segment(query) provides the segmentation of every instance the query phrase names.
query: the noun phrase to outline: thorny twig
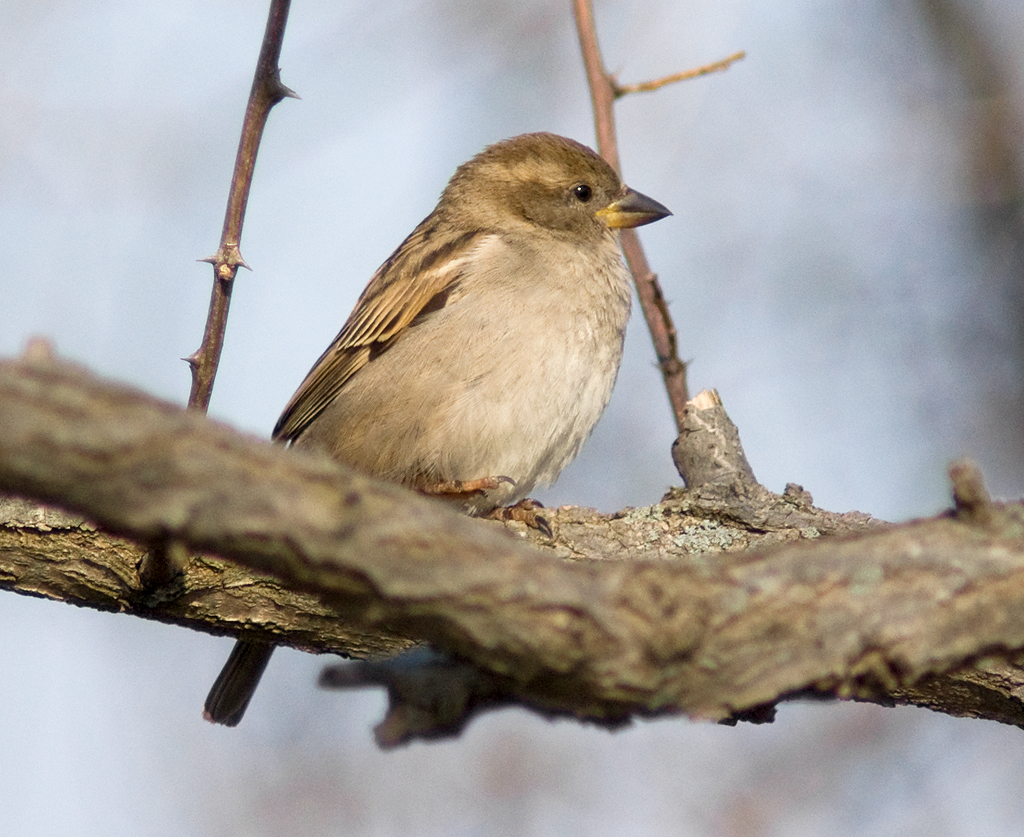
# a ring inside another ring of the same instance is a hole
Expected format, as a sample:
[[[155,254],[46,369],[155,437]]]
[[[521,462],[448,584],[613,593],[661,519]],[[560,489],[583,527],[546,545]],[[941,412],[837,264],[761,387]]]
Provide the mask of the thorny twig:
[[[258,149],[269,112],[273,106],[286,97],[297,96],[280,82],[278,63],[291,0],[272,0],[268,20],[248,103],[231,183],[230,192],[219,249],[215,254],[203,260],[214,265],[214,282],[208,316],[201,347],[186,359],[191,368],[193,381],[188,404],[190,408],[205,412],[208,407],[222,349],[233,281],[239,266],[247,266],[239,250],[240,237]]]
[[[722,61],[653,81],[635,85],[620,86],[605,69],[596,33],[591,0],[572,0],[581,49],[591,94],[599,152],[616,170],[620,170],[615,131],[613,108],[614,100],[627,93],[653,90],[675,81],[691,78],[724,68],[744,55],[738,53]],[[635,230],[625,229],[621,236],[623,250],[636,284],[638,298],[651,334],[655,350],[677,426],[681,431],[688,394],[685,363],[678,356],[676,331],[656,275],[651,271]]]
[[[219,248],[215,254],[203,260],[213,264],[215,277],[201,347],[185,359],[192,371],[192,383],[188,404],[189,409],[207,412],[214,382],[222,351],[233,282],[239,266],[247,266],[238,248],[259,145],[270,110],[279,100],[297,95],[280,82],[278,63],[291,0],[272,0],[267,23],[243,124]],[[147,586],[156,589],[168,583],[186,558],[170,543],[166,548],[155,548],[145,555],[139,566],[140,575]]]

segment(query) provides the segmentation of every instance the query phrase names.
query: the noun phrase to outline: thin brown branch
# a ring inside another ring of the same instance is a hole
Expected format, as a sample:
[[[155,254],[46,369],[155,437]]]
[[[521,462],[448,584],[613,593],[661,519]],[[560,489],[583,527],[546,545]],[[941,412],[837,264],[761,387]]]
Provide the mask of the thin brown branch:
[[[619,98],[632,93],[651,92],[671,84],[695,78],[715,72],[723,71],[736,62],[746,57],[745,51],[739,51],[721,60],[645,82],[633,84],[621,85],[612,79],[615,97]]]
[[[296,95],[280,82],[278,63],[291,0],[272,0],[266,28],[250,94],[233,172],[220,245],[216,254],[202,260],[212,263],[214,270],[214,282],[202,344],[198,350],[186,359],[192,370],[192,385],[188,404],[190,408],[205,412],[208,408],[223,344],[233,282],[240,265],[248,268],[240,252],[240,238],[258,150],[269,112],[282,98]]]
[[[623,251],[635,282],[639,302],[649,329],[677,428],[682,429],[685,406],[688,399],[685,364],[678,356],[676,331],[656,275],[650,268],[635,229],[622,232]],[[614,81],[605,68],[602,59],[590,0],[573,0],[577,31],[593,105],[598,151],[616,170],[620,171],[613,111],[616,89]]]
[[[958,508],[946,516],[883,528],[855,516],[846,521],[862,531],[858,537],[821,537],[844,520],[812,508],[803,491],[770,498],[764,511],[737,512],[752,500],[741,485],[706,485],[707,497],[729,509],[714,517],[700,494],[679,491],[654,508],[601,517],[570,509],[550,514],[559,538],[540,553],[490,523],[471,520],[414,493],[362,477],[333,463],[252,438],[124,386],[98,380],[79,367],[35,356],[0,367],[0,489],[75,510],[108,530],[150,546],[169,543],[219,555],[311,596],[337,620],[370,634],[382,626],[425,641],[482,671],[482,691],[467,697],[466,709],[515,701],[539,710],[616,724],[636,715],[682,712],[697,718],[767,717],[766,706],[792,693],[824,693],[888,703],[904,700],[1024,726],[1019,656],[1024,643],[1024,506],[991,502],[977,472],[961,463],[954,470]],[[130,565],[118,572],[102,547],[74,566],[36,558],[43,535],[27,546],[16,529],[0,547],[0,587],[56,595],[45,573],[61,575],[76,601],[86,603],[84,576],[91,572],[105,586],[136,591],[124,597],[132,611],[152,616],[175,591],[154,602],[140,591]],[[196,560],[184,571],[178,621],[196,618],[188,581],[197,570],[223,572],[224,564]],[[755,531],[775,532],[775,549],[745,549]],[[401,740],[404,727],[395,722],[387,740]],[[235,605],[240,625],[254,615]]]
[[[573,7],[584,66],[590,91],[595,122],[598,151],[616,171],[621,171],[618,154],[613,107],[615,96],[615,89],[611,76],[606,72],[597,36],[591,0],[573,0]]]

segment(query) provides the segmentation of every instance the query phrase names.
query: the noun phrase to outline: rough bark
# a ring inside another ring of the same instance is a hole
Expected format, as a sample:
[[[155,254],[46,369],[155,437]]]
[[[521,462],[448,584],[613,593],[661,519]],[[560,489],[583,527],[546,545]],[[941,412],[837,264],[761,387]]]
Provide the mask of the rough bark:
[[[827,694],[889,703],[908,702],[1024,726],[1019,656],[1024,646],[1024,507],[990,502],[975,471],[963,464],[954,473],[957,509],[938,518],[889,527],[860,514],[837,515],[815,509],[799,486],[777,496],[743,476],[674,491],[656,506],[606,515],[572,507],[549,511],[556,538],[467,518],[398,487],[377,483],[326,461],[285,450],[124,386],[98,380],[80,368],[40,354],[0,366],[0,490],[85,515],[93,524],[19,504],[0,534],[0,587],[227,633],[243,630],[308,649],[376,653],[424,640],[446,654],[326,676],[349,683],[384,682],[391,691],[394,707],[379,735],[386,744],[457,728],[482,707],[518,702],[545,711],[616,725],[640,714],[675,713],[715,720],[767,718],[776,700],[799,694]],[[203,555],[188,561],[172,586],[147,591],[137,579],[140,547]],[[468,666],[467,687],[450,673],[459,665]]]

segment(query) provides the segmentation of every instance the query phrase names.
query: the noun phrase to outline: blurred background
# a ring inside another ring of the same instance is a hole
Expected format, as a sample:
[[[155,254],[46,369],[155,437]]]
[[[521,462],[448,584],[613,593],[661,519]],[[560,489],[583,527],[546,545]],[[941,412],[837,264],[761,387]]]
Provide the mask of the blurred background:
[[[605,0],[595,8],[606,63],[630,83],[748,51],[728,72],[620,101],[617,111],[624,176],[631,185],[670,206],[675,216],[640,232],[671,305],[692,388],[718,387],[760,480],[775,491],[795,480],[833,511],[856,509],[895,521],[938,512],[948,504],[947,462],[962,453],[977,458],[995,495],[1024,494],[1024,305],[1021,198],[1024,109],[1024,5],[1017,0],[907,1]],[[645,723],[615,734],[505,712],[478,721],[457,741],[378,753],[369,735],[384,706],[379,693],[327,694],[313,686],[322,661],[293,651],[277,653],[242,726],[232,731],[204,724],[200,707],[231,640],[7,594],[0,596],[0,717],[0,835],[1010,835],[1024,822],[1024,739],[1020,730],[915,711],[861,706],[783,706],[774,726],[723,728],[680,720]],[[190,389],[185,357],[200,342],[211,281],[210,266],[195,262],[216,250],[241,119],[265,22],[265,4],[227,0],[157,4],[7,0],[0,13],[0,355],[19,353],[29,335],[46,335],[64,356],[183,404]],[[594,143],[590,107],[568,2],[300,2],[294,3],[281,61],[283,81],[301,95],[273,111],[260,154],[241,250],[254,271],[239,273],[212,414],[265,436],[289,396],[341,325],[370,274],[430,209],[454,168],[493,140],[544,129]],[[669,454],[674,429],[643,322],[636,317],[612,405],[581,457],[540,500],[614,509],[656,502],[676,478]]]

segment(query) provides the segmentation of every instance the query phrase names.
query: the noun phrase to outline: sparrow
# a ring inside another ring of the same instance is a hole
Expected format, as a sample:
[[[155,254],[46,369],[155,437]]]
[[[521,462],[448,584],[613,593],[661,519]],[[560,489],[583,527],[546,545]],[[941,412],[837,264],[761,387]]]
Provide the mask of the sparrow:
[[[671,214],[663,205],[625,186],[613,168],[591,149],[573,140],[548,133],[532,133],[494,143],[457,169],[435,207],[374,274],[344,326],[288,402],[273,432],[274,439],[301,449],[320,451],[361,472],[444,499],[471,515],[493,514],[526,499],[535,486],[550,484],[576,455],[606,407],[618,372],[631,301],[630,275],[622,259],[617,229],[647,224]],[[240,721],[272,651],[273,644],[240,639],[206,700],[204,717],[233,727]]]

